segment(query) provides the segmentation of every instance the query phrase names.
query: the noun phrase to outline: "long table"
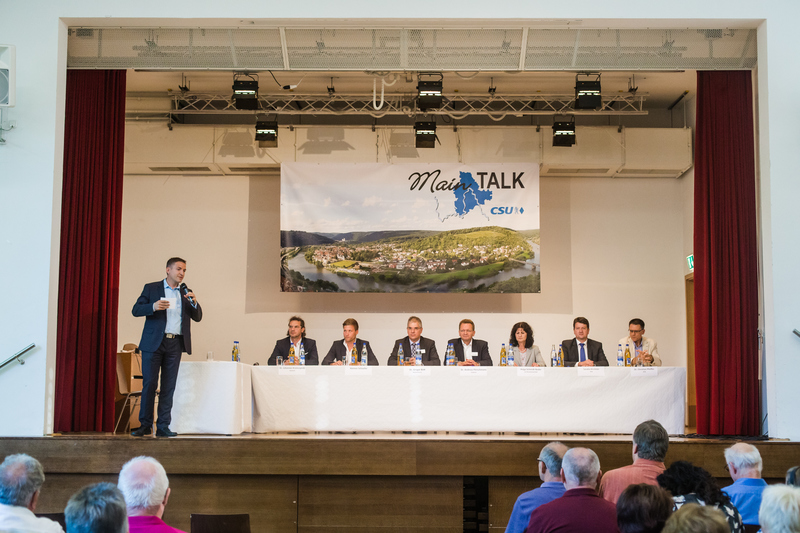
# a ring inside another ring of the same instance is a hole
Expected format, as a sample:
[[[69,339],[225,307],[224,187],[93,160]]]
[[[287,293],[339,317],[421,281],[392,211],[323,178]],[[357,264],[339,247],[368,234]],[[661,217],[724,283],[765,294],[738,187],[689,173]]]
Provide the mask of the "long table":
[[[670,434],[683,434],[687,369],[675,367],[624,368],[614,367],[579,368],[453,367],[259,367],[251,367],[254,405],[253,428],[254,432],[315,431],[438,431],[507,432],[631,433],[640,422],[649,419],[658,420]]]
[[[227,361],[215,361],[199,362],[185,361],[180,364],[179,374],[173,399],[172,420],[171,429],[180,434],[239,434],[252,431],[252,404],[251,365]]]

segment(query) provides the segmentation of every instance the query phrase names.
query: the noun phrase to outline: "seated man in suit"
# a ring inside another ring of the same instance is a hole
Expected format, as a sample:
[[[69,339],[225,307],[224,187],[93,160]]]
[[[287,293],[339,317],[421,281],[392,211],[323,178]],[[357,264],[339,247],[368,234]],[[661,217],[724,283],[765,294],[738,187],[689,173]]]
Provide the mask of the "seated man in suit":
[[[277,357],[282,357],[283,363],[288,363],[290,347],[294,346],[296,361],[299,361],[300,347],[303,346],[305,353],[305,365],[318,365],[319,363],[317,350],[315,340],[306,337],[304,320],[296,315],[290,318],[288,326],[287,337],[277,341],[272,353],[268,360],[268,365],[277,365]]]
[[[339,366],[350,363],[350,355],[355,344],[357,354],[355,364],[362,364],[362,350],[366,347],[368,365],[372,365],[377,366],[379,363],[372,350],[369,342],[357,338],[358,332],[358,322],[353,318],[347,318],[343,324],[343,341],[334,341],[329,351],[323,360],[321,365],[330,365]]]
[[[583,317],[576,317],[573,322],[573,326],[575,338],[562,341],[562,347],[564,351],[564,360],[565,366],[608,366],[608,362],[604,354],[602,343],[588,338],[589,330],[589,320]]]
[[[627,344],[631,352],[631,366],[661,366],[662,362],[658,355],[656,341],[650,338],[644,337],[645,327],[644,321],[638,318],[634,318],[629,323],[629,336],[624,338],[620,339],[619,343],[624,351]]]
[[[433,340],[422,337],[422,322],[420,318],[413,316],[408,319],[407,326],[407,331],[408,335],[404,338],[395,341],[393,350],[388,360],[388,366],[397,366],[399,347],[403,347],[404,358],[407,360],[414,359],[419,351],[421,355],[422,364],[428,366],[440,366],[441,362],[438,355],[435,344]]]
[[[467,319],[463,319],[459,324],[459,338],[451,339],[447,342],[453,345],[454,350],[457,360],[457,366],[491,366],[493,365],[488,348],[488,343],[482,340],[474,339],[475,329],[473,320]]]

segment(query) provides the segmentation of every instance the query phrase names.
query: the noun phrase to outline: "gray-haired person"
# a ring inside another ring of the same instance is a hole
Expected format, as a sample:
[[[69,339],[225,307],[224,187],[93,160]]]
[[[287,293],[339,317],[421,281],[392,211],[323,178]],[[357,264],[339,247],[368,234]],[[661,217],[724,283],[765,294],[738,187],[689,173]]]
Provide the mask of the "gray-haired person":
[[[721,489],[729,496],[732,504],[740,511],[743,524],[758,525],[759,521],[758,516],[763,492],[767,487],[767,483],[762,479],[761,474],[763,463],[758,449],[750,444],[741,442],[735,444],[724,451],[727,469],[734,483]]]
[[[0,531],[4,532],[9,531],[25,533],[33,532],[40,533],[63,533],[63,529],[58,523],[48,519],[37,517],[34,513],[45,477],[41,464],[31,456],[24,454],[8,455],[0,465]]]
[[[128,525],[125,501],[121,491],[111,483],[103,482],[84,487],[71,497],[65,509],[65,516],[67,528],[67,533],[128,533]]]
[[[600,482],[599,493],[605,499],[615,504],[624,490],[630,485],[644,483],[651,485],[658,485],[656,477],[665,471],[664,459],[668,449],[669,437],[665,428],[658,422],[654,420],[648,420],[638,425],[634,431],[632,451],[633,464],[606,472]]]
[[[543,483],[537,488],[522,494],[517,498],[506,528],[506,533],[522,533],[528,525],[531,513],[538,507],[562,496],[566,490],[561,475],[563,457],[569,447],[560,442],[551,442],[542,448],[537,459],[539,477]]]
[[[184,533],[179,530],[169,526],[161,520],[171,492],[167,475],[162,465],[155,458],[144,456],[139,456],[127,462],[119,473],[118,487],[123,494],[127,508],[129,528],[131,533]]]

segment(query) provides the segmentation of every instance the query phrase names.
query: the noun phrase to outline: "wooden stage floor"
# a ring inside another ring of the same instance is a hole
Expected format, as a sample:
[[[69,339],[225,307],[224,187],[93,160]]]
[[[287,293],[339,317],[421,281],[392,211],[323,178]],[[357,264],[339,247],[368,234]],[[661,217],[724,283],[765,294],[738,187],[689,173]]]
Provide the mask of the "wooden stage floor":
[[[470,434],[444,432],[423,434],[382,433],[336,434],[246,434],[238,436],[181,435],[175,438],[133,438],[126,435],[98,434],[73,434],[34,438],[0,438],[0,457],[25,452],[37,458],[44,466],[46,477],[37,513],[61,512],[71,494],[84,485],[99,481],[115,482],[121,466],[132,457],[148,454],[160,460],[169,475],[172,493],[164,518],[171,525],[188,532],[190,513],[250,513],[252,532],[401,531],[462,532],[484,524],[486,531],[503,531],[517,495],[539,485],[536,460],[543,445],[556,439],[570,446],[586,446],[598,453],[603,471],[631,464],[631,435],[513,434]],[[729,484],[723,452],[734,440],[673,437],[666,461],[688,460],[707,469],[724,486]],[[773,440],[753,441],[764,459],[764,478],[771,483],[782,482],[786,469],[800,463],[800,443]]]

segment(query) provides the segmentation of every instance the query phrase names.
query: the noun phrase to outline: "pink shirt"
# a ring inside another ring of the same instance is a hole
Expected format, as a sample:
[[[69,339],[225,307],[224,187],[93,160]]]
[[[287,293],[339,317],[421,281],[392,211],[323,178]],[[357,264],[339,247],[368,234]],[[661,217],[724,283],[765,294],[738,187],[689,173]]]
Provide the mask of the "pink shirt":
[[[129,533],[185,533],[180,530],[170,527],[159,518],[155,516],[131,516],[128,518],[129,524]]]
[[[636,458],[633,464],[607,472],[602,477],[598,491],[601,497],[613,503],[616,503],[620,495],[629,485],[643,483],[651,485],[658,485],[656,480],[657,476],[664,472],[665,466],[663,462],[648,460],[649,459]]]

